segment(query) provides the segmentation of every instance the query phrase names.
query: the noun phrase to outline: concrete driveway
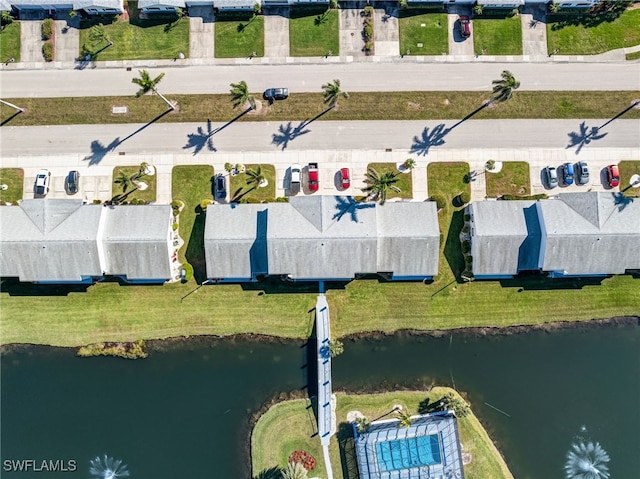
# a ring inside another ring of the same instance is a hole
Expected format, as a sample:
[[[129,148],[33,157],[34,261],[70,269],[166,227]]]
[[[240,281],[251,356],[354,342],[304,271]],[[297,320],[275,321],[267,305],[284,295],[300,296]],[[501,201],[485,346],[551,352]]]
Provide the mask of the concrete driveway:
[[[285,58],[290,56],[289,31],[289,7],[268,7],[264,13],[264,45],[265,49],[264,56],[268,58]]]
[[[339,24],[340,34],[340,57],[361,57],[366,55],[363,50],[364,44],[362,36],[364,18],[361,16],[362,8],[361,4],[357,2],[345,2],[340,10]]]
[[[451,5],[449,9],[448,20],[449,56],[466,57],[465,60],[474,56],[473,25],[473,19],[471,22],[471,35],[465,38],[460,34],[459,17],[461,15],[468,15],[471,19],[471,12],[469,8],[456,7],[451,9]]]
[[[42,21],[37,20],[20,21],[21,41],[21,62],[44,62],[42,51],[42,46],[44,42],[42,40]]]
[[[91,203],[94,199],[99,199],[102,201],[108,200],[112,198],[112,177],[104,167],[101,171],[84,167],[73,167],[55,166],[57,167],[48,168],[51,174],[49,191],[45,198],[64,199],[81,199]],[[24,168],[25,173],[23,187],[23,199],[34,199],[34,186],[38,168]],[[69,194],[66,190],[66,182],[68,173],[72,168],[80,171],[79,190],[76,194]]]
[[[55,20],[55,55],[54,60],[57,62],[72,62],[79,57],[79,32],[78,28],[79,24],[79,20],[78,17],[68,20]]]
[[[530,6],[524,6],[523,10],[521,14],[523,49],[524,61],[536,60],[540,60],[548,57],[546,26],[545,22],[546,18],[544,7]]]
[[[190,46],[189,57],[193,59],[206,58],[214,58],[214,15],[213,8],[210,6],[193,6],[189,7],[189,38]]]
[[[383,9],[378,8],[374,10],[374,47],[376,56],[392,56],[399,55],[399,32],[398,19],[399,9],[397,4],[385,3]]]

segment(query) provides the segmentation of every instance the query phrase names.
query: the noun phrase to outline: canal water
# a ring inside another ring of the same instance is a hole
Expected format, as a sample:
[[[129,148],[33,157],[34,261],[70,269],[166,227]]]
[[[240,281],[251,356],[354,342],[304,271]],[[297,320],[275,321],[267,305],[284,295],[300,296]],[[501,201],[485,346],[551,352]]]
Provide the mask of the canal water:
[[[250,464],[245,450],[249,416],[265,401],[279,392],[307,388],[307,351],[303,343],[260,343],[235,339],[171,347],[144,360],[130,361],[114,358],[76,358],[71,350],[37,347],[2,354],[1,413],[1,478],[77,478],[100,477],[89,472],[117,466],[109,458],[122,460],[132,479],[198,478],[245,479]],[[509,466],[517,479],[565,478],[564,463],[572,444],[598,442],[608,455],[611,479],[636,479],[640,470],[640,326],[601,326],[522,334],[480,337],[456,333],[440,338],[402,334],[380,338],[345,342],[345,353],[334,360],[334,383],[336,388],[360,390],[434,383],[452,385],[467,393],[473,407],[506,457]],[[16,472],[17,460],[33,459],[38,467],[44,461],[57,462],[59,468],[75,464],[76,471],[50,473]]]

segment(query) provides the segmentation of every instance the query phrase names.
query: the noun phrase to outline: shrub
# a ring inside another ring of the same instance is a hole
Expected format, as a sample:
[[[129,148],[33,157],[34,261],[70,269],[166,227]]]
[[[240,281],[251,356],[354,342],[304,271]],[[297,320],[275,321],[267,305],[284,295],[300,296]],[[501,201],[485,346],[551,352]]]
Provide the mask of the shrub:
[[[174,231],[178,230],[179,226],[179,224],[177,223],[173,223],[172,227],[173,231]]]
[[[463,217],[464,221],[466,222],[470,221],[471,217],[469,214],[465,214]]]
[[[53,31],[54,23],[53,19],[49,18],[43,20],[41,29],[42,33],[42,38],[45,40],[49,40],[53,35]]]
[[[179,211],[184,205],[182,201],[178,200],[174,200],[171,202],[171,206],[173,210],[174,214],[174,216],[177,216],[179,212]]]
[[[212,204],[214,202],[210,199],[204,199],[200,202],[200,206],[203,211],[206,212],[208,205]]]
[[[313,470],[316,466],[316,460],[311,454],[306,451],[302,450],[296,450],[289,455],[288,462],[291,463],[300,463],[309,472]]]
[[[471,270],[472,266],[472,257],[470,256],[465,256],[464,258],[465,266],[467,270]]]
[[[251,197],[247,198],[246,199],[246,203],[251,204],[257,204],[261,203],[261,201],[255,198]]]
[[[330,354],[332,358],[337,356],[343,353],[344,351],[344,346],[342,342],[340,340],[336,339],[329,342],[329,346]]]
[[[462,398],[458,397],[451,393],[446,393],[442,398],[440,402],[443,403],[444,407],[447,409],[453,410],[456,416],[462,418],[468,416],[470,412],[470,408],[468,404]]]
[[[436,195],[433,195],[429,198],[431,201],[435,201],[436,205],[439,210],[444,208],[446,205],[446,198],[442,195],[438,194],[434,194]]]
[[[289,202],[289,198],[287,197],[277,197],[275,200],[275,202]]]
[[[373,38],[373,25],[369,24],[365,24],[364,28],[364,32],[365,38],[369,39]]]
[[[189,263],[184,262],[182,266],[185,270],[185,277],[184,282],[188,281],[193,277],[194,271],[193,266]]]
[[[372,51],[373,49],[373,43],[371,41],[367,41],[366,43],[365,41],[365,45],[364,47],[366,51]]]
[[[48,62],[52,61],[53,59],[53,46],[51,43],[47,42],[43,44],[42,51],[44,59]]]
[[[9,11],[2,11],[1,14],[1,21],[0,25],[3,26],[11,24],[14,20]]]
[[[338,9],[339,7],[339,0],[330,0],[329,4],[329,8],[332,9]]]
[[[148,354],[145,350],[145,344],[143,340],[139,340],[135,342],[121,342],[123,343],[112,342],[92,344],[80,347],[77,352],[77,355],[82,357],[101,356],[112,356],[130,359],[146,358]]]
[[[228,162],[227,161],[224,165],[224,168],[227,173],[231,173],[232,172],[234,168],[232,164]]]
[[[272,197],[271,198],[267,198],[262,201],[264,203],[271,203],[276,202],[276,199]]]
[[[469,241],[463,241],[461,244],[461,248],[463,253],[469,253],[471,249],[471,245]]]
[[[369,5],[364,7],[364,12],[365,16],[370,17],[374,14],[374,7]]]
[[[98,199],[94,199],[93,202],[93,204],[101,204],[102,202],[102,201]]]
[[[548,197],[549,196],[543,193],[541,194],[524,196],[512,195],[503,195],[499,198],[502,200],[534,200],[547,199]]]
[[[368,419],[364,416],[363,416],[356,418],[356,428],[359,433],[361,433],[365,432],[369,429],[370,423]]]
[[[407,8],[408,4],[408,0],[399,0],[398,3],[399,7],[402,9]]]
[[[470,202],[470,193],[467,191],[463,191],[459,196],[461,203],[466,204]]]
[[[359,195],[354,197],[354,201],[359,202],[363,202],[367,201],[367,196],[366,196]]]

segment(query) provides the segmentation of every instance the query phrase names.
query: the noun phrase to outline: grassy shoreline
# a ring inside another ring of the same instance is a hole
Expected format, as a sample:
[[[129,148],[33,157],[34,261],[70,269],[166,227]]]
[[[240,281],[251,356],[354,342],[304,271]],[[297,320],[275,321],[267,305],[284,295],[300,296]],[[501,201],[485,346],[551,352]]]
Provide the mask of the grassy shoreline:
[[[298,399],[275,404],[257,420],[251,435],[252,469],[254,477],[262,471],[284,466],[288,456],[295,449],[306,449],[317,459],[317,467],[309,475],[324,477],[324,462],[319,437],[312,437],[314,431],[312,410],[308,409],[309,399]],[[341,393],[337,393],[337,411],[338,431],[330,446],[330,455],[335,479],[347,478],[342,470],[348,466],[340,461],[344,457],[352,457],[347,449],[352,448],[351,429],[346,420],[346,413],[354,408],[370,418],[378,417],[391,409],[394,404],[402,404],[411,415],[416,413],[422,400],[429,398],[430,402],[435,402],[447,392],[460,396],[456,390],[444,387],[435,387],[428,391],[408,391],[373,394],[354,395]],[[497,479],[514,479],[498,450],[477,417],[472,412],[467,417],[458,419],[460,438],[464,446],[464,451],[472,454],[473,460],[465,469],[466,478],[491,477]],[[287,435],[282,435],[283,430],[289,431]]]
[[[166,111],[166,105],[151,95],[138,98],[131,96],[66,98],[15,98],[6,100],[23,108],[25,112],[12,118],[8,126],[145,123]],[[489,92],[419,92],[386,92],[382,102],[378,94],[363,92],[351,93],[350,98],[340,102],[340,108],[319,118],[318,121],[369,120],[424,120],[464,118],[491,96]],[[612,118],[640,96],[640,91],[605,91],[593,92],[579,91],[541,92],[526,91],[515,94],[512,100],[495,108],[481,110],[473,119],[569,119]],[[157,123],[188,122],[200,122],[207,119],[213,122],[227,121],[237,115],[227,94],[211,95],[166,95],[170,100],[178,102],[178,109],[159,119]],[[315,93],[293,93],[287,101],[264,107],[261,115],[248,115],[237,121],[304,121],[325,111],[321,92]],[[15,110],[0,104],[0,123],[15,115]],[[631,110],[625,114],[624,119],[640,119],[640,110]],[[112,106],[127,106],[128,114],[112,114]]]

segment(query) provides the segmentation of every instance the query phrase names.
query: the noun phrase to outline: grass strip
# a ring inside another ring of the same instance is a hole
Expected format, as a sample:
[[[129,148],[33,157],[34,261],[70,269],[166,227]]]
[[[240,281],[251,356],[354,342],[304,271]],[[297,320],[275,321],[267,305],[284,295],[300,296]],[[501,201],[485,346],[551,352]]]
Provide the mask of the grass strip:
[[[405,55],[440,55],[444,53],[448,53],[448,25],[447,14],[443,13],[431,13],[416,15],[410,10],[400,10],[399,25],[399,32],[400,54]]]
[[[290,56],[325,56],[330,50],[334,56],[339,54],[339,10],[328,10],[323,6],[305,6],[300,8],[292,7],[290,12],[289,27]]]
[[[521,20],[519,15],[511,18],[495,19],[473,19],[474,50],[476,55],[484,54],[491,55],[522,55],[522,37]]]
[[[2,52],[0,60],[5,61],[13,57],[15,62],[20,62],[21,36],[21,25],[19,21],[15,21],[10,24],[3,26],[0,32],[0,52]]]
[[[495,198],[504,195],[510,195],[525,196],[530,194],[530,177],[529,164],[526,162],[519,162],[502,162],[502,169],[498,172],[485,171],[484,174],[486,182],[487,197]]]
[[[387,173],[395,174],[398,180],[393,186],[399,188],[401,192],[396,192],[389,188],[386,195],[386,199],[399,198],[412,198],[413,187],[412,186],[412,175],[410,171],[407,173],[401,173],[399,172],[395,163],[371,163],[367,165],[367,172],[371,167],[377,172],[380,177]]]
[[[156,202],[156,192],[157,174],[142,176],[139,181],[147,184],[147,188],[143,190],[138,188],[134,183],[128,184],[128,188],[124,192],[122,185],[114,181],[123,174],[130,178],[141,170],[138,164],[137,166],[118,166],[113,169],[112,180],[112,197],[119,195],[124,195],[123,201],[130,203],[134,200],[142,200],[146,202]]]
[[[5,99],[26,109],[25,113],[15,116],[7,125],[15,126],[94,124],[145,123],[165,112],[167,105],[152,96],[136,98],[132,95],[117,97],[42,98]],[[423,120],[463,118],[478,107],[491,96],[489,92],[384,92],[384,101],[380,101],[380,94],[364,92],[352,93],[350,99],[341,101],[340,108],[322,116],[317,120]],[[473,119],[503,119],[508,118],[531,119],[601,119],[615,116],[636,98],[640,97],[640,91],[614,91],[584,92],[564,91],[560,92],[517,92],[510,101],[495,108],[486,108],[475,115]],[[228,121],[238,115],[233,109],[228,94],[212,95],[167,95],[168,99],[177,101],[179,109],[162,117],[157,123],[184,122],[200,122],[208,119],[214,122]],[[321,92],[292,94],[288,100],[279,103],[277,108],[270,108],[264,115],[247,115],[237,121],[300,121],[307,120],[325,111]],[[0,104],[0,120],[5,121],[16,113],[14,109]],[[640,110],[631,110],[625,114],[624,119],[640,119]],[[128,114],[112,114],[112,106],[127,106]]]
[[[247,164],[245,172],[230,177],[229,187],[232,200],[235,198],[243,202],[256,203],[264,201],[274,201],[276,188],[275,166],[267,164]],[[253,183],[249,184],[246,182],[251,178],[246,172],[246,170],[258,171],[260,169],[262,176],[267,180],[268,184],[263,187],[258,186]]]
[[[622,161],[619,163],[620,183],[620,189],[624,191],[625,196],[630,197],[640,197],[640,187],[629,187],[631,178],[634,175],[640,175],[640,161]]]
[[[24,171],[20,168],[0,168],[0,185],[7,185],[7,190],[0,190],[0,202],[14,202],[23,199],[23,193]]]
[[[285,467],[289,453],[300,448],[309,452],[316,458],[318,466],[309,474],[314,477],[325,477],[320,442],[317,435],[311,437],[315,432],[315,418],[311,409],[307,409],[310,400],[300,399],[280,403],[270,408],[257,422],[252,433],[251,441],[253,477],[258,477],[259,473],[266,470]],[[401,404],[412,415],[419,411],[421,402],[428,398],[428,403],[437,403],[448,392],[460,396],[454,389],[434,386],[430,391],[406,391],[377,394],[357,395],[337,394],[337,411],[338,431],[330,446],[330,454],[334,478],[339,479],[351,477],[348,471],[351,464],[343,463],[343,459],[355,458],[352,428],[346,418],[348,411],[358,410],[371,420],[387,413],[397,404]],[[471,453],[473,461],[464,467],[466,477],[509,479],[513,478],[506,464],[485,430],[475,415],[472,413],[465,417],[458,419],[460,438],[465,452]]]
[[[563,16],[551,17],[551,21],[547,20],[547,46],[550,53],[558,48],[560,55],[574,55],[579,54],[590,55],[597,54],[616,49],[634,46],[640,44],[640,9],[630,9],[625,11],[616,18],[615,14],[595,16],[587,15]]]
[[[215,34],[214,46],[216,58],[247,58],[255,56],[260,57],[264,56],[264,16],[240,16],[236,19],[222,20],[216,20],[214,28]]]

